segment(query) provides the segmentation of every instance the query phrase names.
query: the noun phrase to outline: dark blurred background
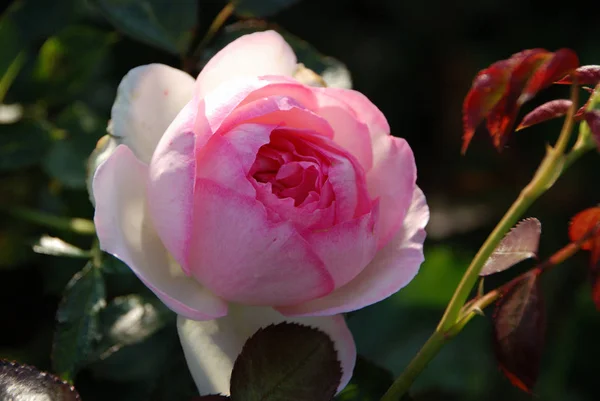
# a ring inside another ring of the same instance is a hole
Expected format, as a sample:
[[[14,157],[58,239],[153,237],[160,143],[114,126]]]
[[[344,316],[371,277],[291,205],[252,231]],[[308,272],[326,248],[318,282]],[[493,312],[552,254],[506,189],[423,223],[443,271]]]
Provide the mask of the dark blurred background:
[[[406,288],[384,302],[351,314],[347,319],[364,358],[398,375],[434,329],[466,266],[495,224],[528,181],[543,156],[545,144],[555,141],[561,125],[560,119],[514,134],[501,154],[494,150],[485,130],[479,130],[466,156],[461,156],[461,104],[477,71],[522,49],[540,47],[550,50],[566,47],[576,50],[582,64],[600,64],[600,48],[597,31],[600,8],[595,0],[555,5],[545,1],[506,0],[422,1],[374,0],[303,0],[266,19],[345,64],[351,72],[353,87],[368,96],[387,115],[393,134],[407,139],[414,151],[419,171],[418,182],[428,198],[432,213],[425,262],[418,277]],[[60,216],[92,218],[93,211],[85,190],[85,159],[104,132],[118,83],[129,68],[156,61],[181,68],[180,58],[119,33],[96,9],[83,7],[83,12],[63,11],[63,2],[39,1],[15,14],[1,17],[0,33],[6,34],[10,22],[23,35],[13,42],[0,35],[0,61],[5,68],[16,53],[23,59],[3,103],[22,107],[21,121],[0,124],[0,149],[10,147],[15,162],[0,154],[0,295],[0,355],[51,370],[50,357],[55,314],[65,284],[86,261],[33,254],[30,247],[42,233],[57,236],[88,250],[93,239],[26,222],[5,212],[18,205]],[[596,380],[600,315],[593,305],[586,277],[587,255],[578,255],[543,278],[548,310],[548,329],[540,379],[532,397],[511,386],[499,370],[491,349],[490,309],[485,317],[478,317],[438,355],[412,388],[418,400],[499,400],[590,401],[599,399]],[[545,258],[568,242],[567,228],[571,215],[600,201],[598,153],[592,152],[570,168],[524,217],[537,217],[543,223],[540,256]],[[163,366],[165,352],[180,352],[172,331],[164,330],[165,342],[144,343],[120,359],[99,362],[83,369],[76,381],[84,399],[163,399],[155,393],[140,396],[139,390],[156,374],[151,365]],[[108,298],[144,290],[134,277],[107,274]],[[199,0],[196,38],[200,38],[225,2]],[[489,289],[532,266],[533,262],[524,263],[485,282]],[[553,87],[545,91],[523,111],[552,98],[568,96],[568,87]],[[139,355],[158,348],[162,350],[150,363]],[[57,12],[67,15],[52,27],[49,22]],[[132,366],[123,374],[110,371],[128,363]],[[25,147],[23,153],[15,153],[14,146]]]

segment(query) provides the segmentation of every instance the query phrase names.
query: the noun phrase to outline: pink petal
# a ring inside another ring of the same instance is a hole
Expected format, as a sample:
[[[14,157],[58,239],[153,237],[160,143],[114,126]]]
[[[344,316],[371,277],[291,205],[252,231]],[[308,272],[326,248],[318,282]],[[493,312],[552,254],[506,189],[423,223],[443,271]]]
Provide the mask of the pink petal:
[[[213,135],[202,149],[198,153],[196,179],[205,179],[213,181],[226,188],[245,196],[256,197],[256,192],[248,177],[248,173],[255,159],[260,147],[269,142],[271,131],[276,127],[267,125],[249,124],[243,124],[236,127],[225,136]]]
[[[211,58],[199,75],[196,82],[197,94],[202,98],[225,81],[238,77],[257,77],[263,75],[276,75],[291,76],[296,69],[297,59],[292,49],[279,34],[274,31],[266,31],[245,35],[232,42]]]
[[[339,145],[353,155],[360,163],[365,171],[369,171],[373,163],[373,152],[371,144],[371,138],[368,126],[359,119],[355,111],[348,105],[335,96],[332,96],[327,89],[315,90],[319,104],[318,114],[327,120],[332,127],[334,132],[333,140]]]
[[[380,234],[379,247],[384,246],[395,234],[403,224],[404,217],[409,208],[416,183],[416,167],[413,153],[407,142],[403,139],[388,135],[380,137],[373,145],[374,155],[374,164],[372,169],[368,172],[366,177],[368,189],[371,199],[380,199],[380,217],[379,226]]]
[[[182,267],[185,273],[189,275],[189,267],[187,256],[190,245],[189,241],[192,229],[193,199],[196,170],[196,158],[195,153],[199,143],[207,140],[209,134],[197,135],[192,131],[197,121],[202,115],[198,116],[198,110],[202,108],[202,102],[195,97],[181,111],[169,127],[158,145],[149,167],[147,194],[149,211],[154,225],[164,245]]]
[[[353,279],[371,262],[377,251],[377,237],[376,223],[378,219],[378,205],[376,205],[372,212],[355,219],[338,224],[325,230],[318,230],[304,234],[304,238],[311,244],[312,248],[323,261],[335,282],[336,288],[343,286]]]
[[[200,322],[179,317],[177,324],[179,335],[189,369],[201,395],[212,393],[230,394],[230,380],[234,362],[241,351],[245,341],[260,328],[286,321],[310,326],[321,330],[330,336],[334,343],[343,372],[341,382],[338,388],[338,393],[346,386],[352,375],[356,358],[356,349],[353,338],[342,316],[286,318],[272,308],[232,305],[229,314],[225,317],[215,320]]]
[[[354,111],[359,120],[368,126],[372,140],[372,142],[377,141],[379,137],[390,133],[390,127],[384,115],[368,98],[361,93],[350,89],[333,88],[328,88],[318,89],[324,92],[329,96],[333,97],[346,104]]]
[[[112,108],[111,116],[112,134],[120,139],[121,143],[127,144],[141,161],[149,163],[155,148],[166,129],[179,112],[192,97],[194,90],[194,79],[184,72],[162,64],[151,64],[134,68],[123,78],[118,88],[116,100]]]
[[[385,247],[379,250],[372,262],[353,280],[325,297],[294,306],[276,308],[286,316],[321,316],[337,314],[356,310],[380,301],[390,296],[408,284],[416,274],[424,259],[423,252],[423,244],[426,234],[424,229],[429,219],[429,210],[424,196],[421,190],[417,187],[414,192],[411,206],[402,227]]]
[[[137,159],[128,147],[120,145],[110,157],[98,168],[93,181],[94,192],[97,204],[94,220],[101,248],[117,257],[127,264],[142,281],[171,309],[177,313],[192,319],[203,320],[224,316],[227,312],[227,304],[192,279],[185,276],[180,267],[172,260],[162,244],[155,231],[146,209],[146,179],[148,172],[148,167]]]
[[[256,199],[242,195],[205,179],[198,179],[196,185],[193,242],[194,246],[190,251],[190,261],[193,275],[216,294],[229,301],[252,305],[292,305],[325,295],[333,290],[333,281],[323,264],[289,222],[274,223],[268,219],[266,210]]]

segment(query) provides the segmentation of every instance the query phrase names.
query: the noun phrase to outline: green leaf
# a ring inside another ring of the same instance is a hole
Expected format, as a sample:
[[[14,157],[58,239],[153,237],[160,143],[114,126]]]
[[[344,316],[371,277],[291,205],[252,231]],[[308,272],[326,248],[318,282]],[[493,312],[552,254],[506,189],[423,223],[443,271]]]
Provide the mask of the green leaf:
[[[342,372],[332,340],[324,333],[314,328],[292,323],[283,323],[260,329],[248,339],[234,364],[231,380],[231,400],[238,401],[327,401],[332,399],[340,382]]]
[[[38,163],[45,154],[50,143],[50,128],[45,123],[30,121],[21,121],[17,123],[8,125],[0,125],[0,172],[13,171],[32,166]]]
[[[94,267],[92,263],[88,263],[84,269],[74,275],[66,287],[63,299],[58,309],[56,317],[57,323],[52,352],[52,357],[54,370],[67,380],[71,380],[75,373],[87,360],[92,348],[93,342],[99,337],[99,312],[105,307],[105,285],[99,269]]]
[[[109,33],[90,26],[69,26],[56,35],[51,37],[42,45],[34,67],[32,80],[36,90],[42,89],[44,98],[51,103],[58,103],[67,101],[84,91],[93,78],[100,73],[102,64],[107,58],[110,48],[116,41],[116,33]]]
[[[149,394],[153,392],[159,378],[164,374],[169,360],[175,352],[180,352],[180,345],[175,327],[167,326],[140,342],[119,348],[116,352],[109,353],[109,355],[92,362],[88,367],[98,379],[114,381],[122,383],[142,381],[146,382],[145,389]],[[150,397],[141,397],[145,400]]]
[[[163,303],[153,296],[131,295],[115,297],[100,314],[102,330],[102,338],[96,348],[95,355],[103,359],[127,346],[142,342],[169,324],[174,324],[176,319],[175,314],[167,308]]]
[[[77,392],[70,384],[63,381],[51,374],[41,371],[34,367],[26,365],[21,365],[14,362],[4,360],[0,360],[0,396],[2,400],[41,400],[64,401],[81,401]]]
[[[33,251],[40,254],[55,256],[59,256],[79,258],[89,258],[91,255],[89,251],[85,251],[77,247],[66,242],[59,238],[43,235],[36,244],[33,245]]]
[[[286,8],[298,2],[300,0],[234,0],[235,7],[235,14],[241,17],[247,18],[250,17],[265,17],[273,15]]]
[[[197,11],[197,0],[180,0],[176,1],[164,0],[93,0],[109,21],[120,31],[137,40],[162,49],[174,54],[186,54],[196,21]]]
[[[65,133],[64,137],[54,142],[49,152],[44,159],[42,165],[46,173],[60,182],[67,187],[77,189],[84,188],[86,184],[86,166],[87,160],[98,139],[104,133],[106,122],[99,120],[85,104],[78,102],[67,107],[57,118],[56,124],[59,128],[63,129]]]
[[[275,25],[259,20],[250,20],[236,23],[230,25],[225,28],[223,33],[216,39],[212,47],[204,53],[203,61],[206,62],[218,51],[234,40],[242,36],[247,34],[269,30],[274,30],[281,34],[293,49],[297,56],[299,62],[323,77],[328,86],[351,88],[351,79],[350,74],[345,65],[338,60],[322,54],[315,48],[307,42]]]
[[[359,356],[350,382],[336,398],[336,401],[378,401],[391,385],[393,382],[393,376],[391,372],[371,362],[363,357]]]

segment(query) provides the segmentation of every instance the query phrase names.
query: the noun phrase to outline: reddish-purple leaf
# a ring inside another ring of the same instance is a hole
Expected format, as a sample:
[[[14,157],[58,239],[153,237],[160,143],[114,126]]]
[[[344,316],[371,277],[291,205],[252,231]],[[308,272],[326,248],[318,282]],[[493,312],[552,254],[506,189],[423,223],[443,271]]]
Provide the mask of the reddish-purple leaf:
[[[513,68],[510,74],[510,78],[503,97],[489,113],[487,121],[487,128],[493,140],[494,145],[500,152],[508,139],[509,135],[512,131],[518,112],[520,106],[517,102],[525,86],[538,68],[551,58],[553,54],[543,49],[532,49],[518,53],[511,57],[513,64]]]
[[[500,61],[493,64],[489,67],[479,72],[473,82],[470,90],[465,98],[463,105],[463,140],[462,153],[465,153],[477,127],[501,99],[504,95],[506,85],[507,85],[512,62],[509,60]]]
[[[577,78],[578,84],[583,85],[590,85],[594,86],[600,83],[600,65],[588,65],[586,66],[582,66],[576,69],[574,73]],[[556,84],[572,84],[572,78],[570,74],[563,77],[563,78],[556,82]]]
[[[592,110],[584,113],[584,118],[590,128],[590,130],[598,148],[598,151],[600,151],[600,110]]]
[[[544,304],[538,280],[539,276],[538,271],[533,270],[511,286],[503,294],[497,303],[493,319],[493,341],[495,354],[501,368],[512,384],[526,392],[530,392],[538,377],[544,340],[545,326],[545,317]]]
[[[503,239],[486,262],[479,276],[486,276],[503,271],[520,262],[526,259],[537,257],[537,253],[539,245],[539,240],[541,232],[541,223],[536,218],[529,218],[518,223]]]
[[[516,131],[544,122],[548,120],[560,117],[565,115],[571,106],[572,102],[570,100],[562,99],[558,99],[556,100],[550,101],[539,106],[525,116],[518,127],[517,126]]]
[[[569,49],[559,49],[536,70],[529,80],[518,101],[519,106],[531,99],[541,90],[550,85],[554,82],[575,70],[579,65],[579,61],[575,52]]]
[[[569,229],[569,236],[572,241],[577,241],[581,239],[600,222],[600,206],[597,206],[583,210],[574,216],[571,221]],[[592,267],[600,263],[600,233],[587,240],[582,246],[581,249],[586,250],[590,250],[592,254],[590,264]]]
[[[582,239],[600,223],[600,206],[586,209],[580,212],[573,217],[569,228],[569,236],[572,242],[578,241]],[[592,283],[592,296],[597,309],[600,310],[600,234],[598,233],[584,243],[581,247],[581,249],[590,251],[590,276]]]

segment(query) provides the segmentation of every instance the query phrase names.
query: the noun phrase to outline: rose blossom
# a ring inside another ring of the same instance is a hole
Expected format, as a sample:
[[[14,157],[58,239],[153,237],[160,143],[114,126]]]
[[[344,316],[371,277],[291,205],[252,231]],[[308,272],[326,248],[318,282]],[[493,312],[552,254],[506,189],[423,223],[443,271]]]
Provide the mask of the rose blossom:
[[[201,392],[228,392],[232,364],[246,339],[260,327],[285,320],[307,324],[324,330],[334,340],[344,373],[339,389],[343,388],[351,376],[356,354],[352,337],[341,314],[378,302],[402,288],[415,276],[423,259],[422,246],[429,214],[425,198],[416,184],[416,169],[412,151],[404,139],[391,136],[386,118],[365,96],[353,90],[307,86],[293,78],[298,66],[294,52],[278,33],[271,31],[242,36],[215,55],[196,79],[169,66],[153,64],[132,69],[121,82],[112,112],[111,137],[92,157],[92,167],[100,164],[93,178],[93,196],[96,206],[95,222],[102,249],[123,260],[166,305],[179,314],[178,328],[190,370]]]

